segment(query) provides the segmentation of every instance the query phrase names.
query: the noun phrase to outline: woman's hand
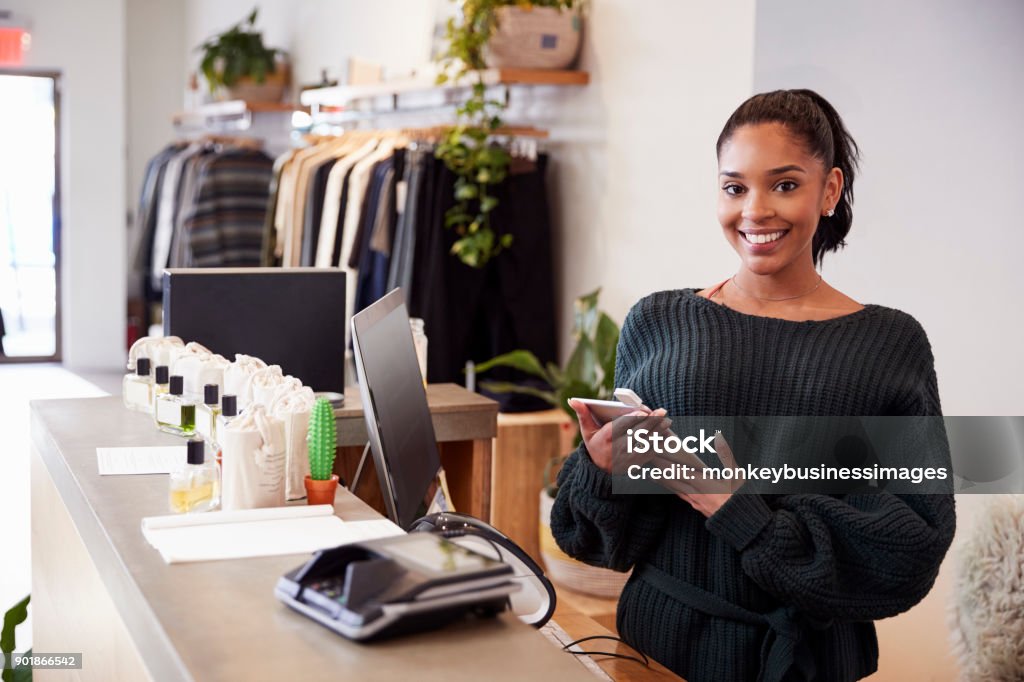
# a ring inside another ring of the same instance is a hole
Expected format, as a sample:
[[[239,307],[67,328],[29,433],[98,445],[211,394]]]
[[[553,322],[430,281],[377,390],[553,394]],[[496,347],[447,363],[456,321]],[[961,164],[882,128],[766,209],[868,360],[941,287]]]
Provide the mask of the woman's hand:
[[[684,481],[674,481],[672,487],[677,496],[706,517],[709,517],[720,509],[742,485],[744,481],[733,479],[728,480],[705,480],[699,474],[694,480]],[[722,434],[718,432],[715,437],[715,450],[725,469],[737,467],[733,452]]]
[[[625,434],[623,424],[627,427],[635,427],[642,424],[652,430],[660,430],[667,427],[668,420],[660,419],[666,415],[666,410],[662,408],[649,412],[639,409],[602,426],[593,415],[586,404],[580,401],[571,399],[568,404],[576,412],[583,440],[592,460],[597,467],[609,474],[625,472],[628,466],[634,464],[643,464],[651,459],[653,455],[626,454],[626,448],[616,445],[613,441],[613,425],[617,424],[617,435],[621,437]]]

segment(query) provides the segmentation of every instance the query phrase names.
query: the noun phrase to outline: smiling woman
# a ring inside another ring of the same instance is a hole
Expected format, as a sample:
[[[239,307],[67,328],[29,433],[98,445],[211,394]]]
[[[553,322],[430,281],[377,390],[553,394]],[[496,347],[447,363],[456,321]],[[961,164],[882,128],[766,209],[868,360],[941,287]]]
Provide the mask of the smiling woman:
[[[721,185],[718,200],[718,217],[725,236],[742,260],[739,272],[722,285],[704,293],[707,297],[744,312],[802,319],[823,319],[856,311],[862,306],[824,282],[815,270],[826,254],[843,247],[852,222],[853,185],[858,157],[858,148],[835,109],[818,94],[808,90],[768,92],[748,99],[728,120],[717,142]]]
[[[577,405],[583,443],[564,463],[551,516],[552,533],[564,552],[592,564],[633,571],[619,601],[616,624],[623,639],[692,682],[729,680],[853,682],[878,669],[878,645],[873,622],[912,608],[930,591],[956,528],[953,494],[813,494],[764,496],[695,479],[684,492],[655,495],[616,495],[612,489],[611,423],[600,425],[582,402]],[[824,254],[841,248],[850,229],[857,148],[835,110],[820,96],[805,89],[758,94],[743,103],[726,123],[717,143],[719,166],[718,218],[724,234],[740,258],[736,274],[712,288],[659,291],[634,304],[623,324],[617,349],[614,386],[630,388],[649,406],[673,416],[829,416],[942,415],[931,345],[921,325],[905,312],[875,304],[862,305],[827,284],[815,270]],[[944,438],[915,442],[909,457],[950,455]],[[715,449],[724,463],[734,462],[725,433]],[[784,460],[787,453],[750,453]]]

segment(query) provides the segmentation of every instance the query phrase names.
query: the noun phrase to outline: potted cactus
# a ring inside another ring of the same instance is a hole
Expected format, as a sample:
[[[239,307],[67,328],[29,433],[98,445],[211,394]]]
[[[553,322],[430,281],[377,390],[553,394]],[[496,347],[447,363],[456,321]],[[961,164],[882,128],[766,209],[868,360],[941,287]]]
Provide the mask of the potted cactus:
[[[305,486],[307,493],[307,501],[309,505],[324,504],[333,504],[339,479],[337,475],[332,473],[336,452],[337,436],[335,418],[330,401],[325,398],[320,398],[315,403],[311,412],[307,436],[310,470],[310,475],[305,476]]]

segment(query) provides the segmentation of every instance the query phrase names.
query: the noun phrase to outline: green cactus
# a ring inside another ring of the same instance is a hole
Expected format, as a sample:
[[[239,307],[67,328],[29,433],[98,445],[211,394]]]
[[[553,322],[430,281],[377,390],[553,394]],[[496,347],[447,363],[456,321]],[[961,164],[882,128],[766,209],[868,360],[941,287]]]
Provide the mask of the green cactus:
[[[332,406],[329,400],[325,398],[319,398],[315,403],[311,412],[307,436],[311,478],[315,480],[329,480],[332,474],[336,451],[337,435],[335,418]]]

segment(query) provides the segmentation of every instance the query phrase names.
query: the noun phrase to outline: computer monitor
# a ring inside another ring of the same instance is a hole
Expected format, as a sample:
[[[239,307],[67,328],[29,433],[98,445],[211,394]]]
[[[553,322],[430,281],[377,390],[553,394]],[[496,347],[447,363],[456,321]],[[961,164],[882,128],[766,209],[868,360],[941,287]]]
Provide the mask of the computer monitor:
[[[294,376],[316,391],[344,392],[344,376],[346,325],[346,272],[333,268],[200,268],[196,269],[168,269],[163,276],[164,333],[199,343],[233,361],[235,353],[255,356],[270,364],[280,365],[284,373]]]
[[[440,457],[415,349],[403,292],[397,288],[352,318],[353,349],[360,393],[374,460],[388,517],[407,531],[414,521],[425,513],[436,487],[435,481],[440,469]]]

